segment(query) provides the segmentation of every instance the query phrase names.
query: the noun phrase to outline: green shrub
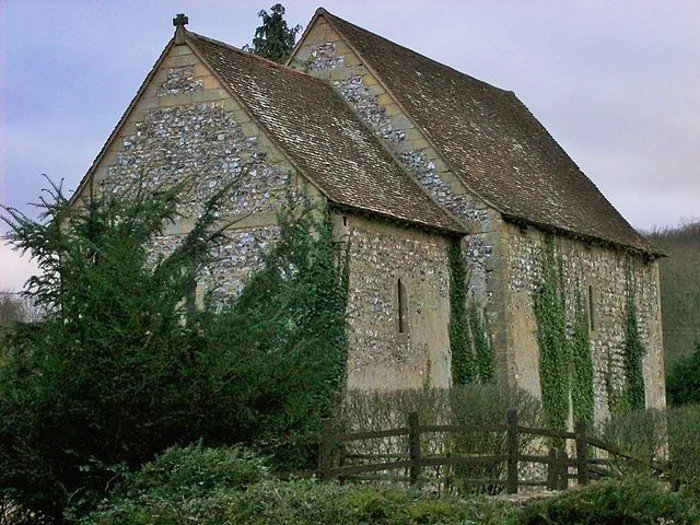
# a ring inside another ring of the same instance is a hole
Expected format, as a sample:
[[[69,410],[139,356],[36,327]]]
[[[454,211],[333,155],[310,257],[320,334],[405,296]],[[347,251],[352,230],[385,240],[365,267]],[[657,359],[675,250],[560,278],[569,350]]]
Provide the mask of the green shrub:
[[[632,477],[623,481],[611,480],[602,481],[568,491],[558,496],[530,504],[522,520],[522,525],[616,525],[621,524],[658,525],[662,524],[687,525],[700,523],[700,510],[696,501],[677,493],[669,492],[656,481],[642,477]]]
[[[155,499],[138,505],[131,501],[119,501],[90,517],[84,524],[106,525],[195,523],[213,525],[224,524],[239,525],[314,525],[323,524],[346,525],[369,524],[401,525],[428,524],[466,524],[471,523],[508,525],[517,523],[517,513],[511,506],[481,497],[475,497],[465,500],[449,497],[432,498],[406,488],[379,488],[367,485],[362,486],[327,483],[319,484],[310,479],[287,482],[270,480],[250,486],[247,491],[220,490],[212,493],[207,497],[176,500]]]
[[[619,457],[616,464],[619,470],[624,474],[638,472],[647,474],[651,471],[652,463],[662,455],[668,444],[667,419],[667,412],[658,410],[648,409],[646,410],[638,410],[627,413],[613,414],[610,420],[605,422],[602,429],[603,440],[614,445],[626,455],[635,459],[631,462]]]
[[[669,404],[677,406],[694,403],[700,403],[700,341],[696,341],[694,352],[678,358],[668,374],[666,382],[666,388]]]
[[[544,419],[540,402],[522,390],[511,390],[495,385],[472,384],[450,389],[410,389],[392,392],[374,391],[349,391],[343,401],[340,412],[333,421],[340,431],[351,430],[375,431],[406,426],[408,413],[413,411],[418,412],[421,424],[493,425],[506,423],[508,409],[517,409],[521,425],[540,427]],[[467,433],[458,435],[453,433],[424,433],[421,440],[422,454],[504,454],[506,450],[505,432],[492,433]],[[453,488],[464,489],[458,479],[467,477],[478,478],[497,478],[502,474],[503,464],[483,467],[461,467],[456,470],[442,467],[432,470],[424,469],[428,476],[436,476]],[[346,447],[347,452],[370,454],[404,454],[408,452],[408,439],[404,436],[351,442]],[[522,454],[536,445],[536,437],[524,434],[518,443]]]
[[[117,493],[131,498],[142,494],[159,495],[166,497],[183,497],[202,496],[219,488],[243,488],[269,477],[269,470],[264,460],[251,451],[239,446],[232,447],[208,448],[200,444],[184,447],[172,447],[132,474],[128,475],[118,488]]]
[[[38,221],[10,209],[11,240],[18,249],[32,251],[43,273],[29,281],[31,296],[47,313],[41,322],[33,325],[18,324],[0,333],[0,505],[18,505],[42,515],[58,517],[69,500],[75,508],[89,508],[125,471],[136,469],[170,446],[202,441],[208,445],[270,442],[317,431],[346,375],[346,267],[325,211],[299,204],[280,215],[280,242],[266,255],[262,269],[250,279],[238,299],[224,306],[206,301],[202,312],[191,307],[192,281],[203,272],[220,237],[218,218],[221,194],[207,203],[191,231],[172,252],[159,256],[148,247],[177,216],[181,187],[154,194],[136,191],[96,196],[80,208],[72,206],[57,186]],[[282,450],[281,464],[315,464],[315,448],[309,446]]]
[[[669,410],[668,421],[669,448],[673,474],[687,491],[693,492],[700,501],[700,404],[689,405]]]

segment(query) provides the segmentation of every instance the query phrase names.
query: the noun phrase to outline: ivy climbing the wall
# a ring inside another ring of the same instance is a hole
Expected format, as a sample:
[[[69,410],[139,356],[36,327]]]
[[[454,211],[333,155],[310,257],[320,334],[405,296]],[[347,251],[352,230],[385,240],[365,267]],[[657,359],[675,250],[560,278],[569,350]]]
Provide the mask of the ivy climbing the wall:
[[[467,290],[468,274],[466,261],[462,254],[462,250],[459,242],[454,242],[448,252],[450,267],[450,314],[449,333],[451,352],[452,377],[454,385],[464,385],[473,382],[474,378],[473,372],[474,368],[470,348],[467,303]]]
[[[546,235],[541,256],[541,281],[533,293],[534,311],[537,322],[537,338],[539,349],[539,366],[542,400],[548,424],[554,428],[565,430],[569,415],[570,379],[570,346],[566,336],[565,298],[563,290],[561,258],[556,256],[553,236]]]
[[[629,406],[632,410],[643,409],[645,406],[645,393],[642,362],[645,351],[639,332],[638,320],[635,297],[635,292],[632,279],[632,272],[631,265],[628,265],[627,278],[627,295],[625,335],[624,348],[624,354],[627,384],[626,392]]]
[[[576,302],[575,319],[570,342],[572,362],[571,397],[573,416],[573,420],[586,422],[589,426],[593,424],[595,399],[594,395],[593,374],[593,365],[590,346],[589,319],[580,290],[576,290]]]
[[[479,303],[473,293],[467,309],[468,314],[471,348],[476,376],[479,383],[491,383],[494,378],[493,349],[492,342],[484,309]]]
[[[493,347],[487,320],[484,309],[473,294],[469,297],[468,290],[469,274],[465,258],[460,243],[456,242],[449,248],[450,274],[450,318],[449,333],[452,358],[452,376],[454,385],[464,385],[476,382],[487,383],[492,382],[494,378]]]

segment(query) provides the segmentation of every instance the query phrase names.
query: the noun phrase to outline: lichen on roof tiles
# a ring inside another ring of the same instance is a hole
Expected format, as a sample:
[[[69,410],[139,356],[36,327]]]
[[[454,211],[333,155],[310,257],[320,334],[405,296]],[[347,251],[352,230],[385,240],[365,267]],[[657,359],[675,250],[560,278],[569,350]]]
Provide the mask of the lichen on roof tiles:
[[[454,232],[463,232],[463,227],[427,195],[396,162],[335,91],[326,83],[294,70],[270,62],[217,41],[189,32],[188,41],[225,83],[227,89],[251,112],[254,117],[292,159],[295,164],[335,203],[379,214],[398,220]]]
[[[455,70],[339,18],[322,9],[317,14],[324,16],[382,82],[432,142],[451,168],[471,190],[508,217],[622,245],[646,252],[659,251],[631,227],[515,95]]]

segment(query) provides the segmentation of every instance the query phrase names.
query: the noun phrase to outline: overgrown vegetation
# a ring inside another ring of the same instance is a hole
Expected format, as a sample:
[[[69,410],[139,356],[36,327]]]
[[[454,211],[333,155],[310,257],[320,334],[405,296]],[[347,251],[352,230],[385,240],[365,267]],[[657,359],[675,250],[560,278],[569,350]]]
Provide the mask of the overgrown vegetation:
[[[210,450],[199,447],[170,450],[140,471],[130,475],[114,490],[110,499],[80,522],[84,525],[170,524],[175,523],[301,525],[328,523],[355,525],[359,523],[393,525],[439,524],[560,525],[581,524],[590,525],[632,523],[656,525],[667,523],[692,525],[700,519],[697,499],[687,492],[672,493],[650,478],[634,476],[624,480],[605,481],[529,504],[523,510],[507,501],[479,496],[457,497],[445,494],[434,495],[397,486],[321,483],[311,480],[281,481],[272,477],[262,461],[241,449]]]
[[[667,372],[673,370],[677,361],[685,355],[692,353],[696,341],[700,339],[700,264],[700,222],[696,221],[680,225],[675,228],[659,229],[647,234],[649,238],[664,250],[669,256],[659,259],[659,270],[664,346]]]
[[[346,363],[345,318],[347,285],[345,261],[324,211],[300,205],[280,215],[280,240],[237,299],[220,307],[207,301],[201,312],[190,308],[191,285],[223,233],[218,218],[222,192],[205,204],[193,228],[170,253],[154,254],[147,247],[176,216],[181,187],[154,193],[104,194],[87,201],[83,207],[72,207],[59,187],[51,187],[50,196],[41,201],[41,218],[35,221],[15,210],[9,210],[10,240],[18,249],[31,251],[43,273],[29,280],[30,295],[47,313],[39,324],[18,324],[3,333],[0,379],[0,500],[13,502],[40,515],[58,517],[69,500],[75,508],[89,508],[119,476],[172,445],[202,441],[210,446],[241,442],[270,445],[281,438],[316,431],[343,381]],[[315,454],[307,447],[293,452],[283,448],[274,449],[280,463],[309,461]]]
[[[684,356],[678,359],[668,375],[666,383],[667,400],[671,405],[678,406],[689,404],[700,404],[700,339],[695,344],[695,349],[693,353]]]
[[[251,51],[260,56],[279,63],[283,63],[289,56],[294,48],[297,33],[301,30],[301,26],[297,25],[290,28],[284,19],[285,9],[282,4],[278,3],[272,6],[269,14],[266,10],[262,10],[258,13],[258,17],[262,19],[262,25],[257,28],[252,42],[252,46],[244,46],[244,49]]]
[[[569,297],[563,281],[563,264],[552,235],[545,235],[540,257],[541,277],[533,295],[534,312],[537,323],[537,337],[539,349],[539,366],[542,397],[548,424],[554,428],[565,429],[571,413],[574,421],[582,421],[592,425],[594,408],[593,367],[590,345],[589,319],[579,286]],[[567,303],[571,304],[574,313],[572,329],[567,329]]]
[[[694,492],[700,502],[700,442],[697,438],[697,433],[700,426],[700,405],[696,404],[662,411],[649,409],[633,411],[625,414],[614,415],[602,428],[602,439],[614,445],[634,461],[618,461],[616,467],[622,474],[648,473],[653,464],[662,464],[665,471],[678,481],[688,492]],[[665,464],[665,455],[671,463]]]
[[[658,482],[645,477],[632,477],[621,480],[605,480],[586,487],[574,489],[555,497],[536,502],[526,508],[523,518],[518,522],[524,525],[612,525],[621,524],[658,525],[662,524],[689,525],[700,522],[700,508],[693,496],[670,492],[662,487]]]
[[[574,422],[583,421],[592,429],[594,418],[595,399],[593,377],[594,372],[590,344],[589,317],[580,290],[577,290],[575,296],[575,318],[571,338],[571,356],[572,360],[571,369],[572,376],[571,381],[571,398],[573,418]]]
[[[474,295],[469,298],[469,274],[466,260],[460,242],[454,242],[448,251],[450,267],[450,317],[449,330],[453,384],[461,386],[476,382],[489,383],[494,380],[493,346],[485,310]]]
[[[628,398],[627,404],[633,410],[639,410],[645,408],[645,391],[643,373],[643,359],[645,352],[639,331],[636,303],[636,296],[634,284],[631,275],[632,270],[630,261],[627,273],[627,292],[625,333],[624,346],[626,390],[625,391]]]
[[[542,408],[539,401],[524,391],[512,390],[494,385],[471,384],[466,386],[449,389],[420,389],[391,392],[349,390],[333,423],[340,432],[356,430],[370,431],[406,427],[408,412],[417,412],[422,425],[442,425],[447,424],[480,426],[506,423],[507,410],[517,409],[521,425],[540,428],[543,424]],[[463,435],[450,435],[447,440],[445,433],[425,434],[421,441],[422,453],[426,455],[476,454],[489,455],[505,454],[508,449],[504,433],[467,433]],[[494,479],[502,477],[504,465],[500,464],[436,469],[431,475],[442,487],[459,492],[482,491],[498,492],[504,487],[498,486],[483,487],[462,485],[463,478]],[[348,452],[353,453],[382,455],[391,454],[405,454],[409,451],[407,438],[388,437],[349,444]],[[537,440],[534,436],[523,435],[519,441],[520,453],[530,453]]]
[[[537,325],[537,337],[539,349],[539,366],[542,400],[549,426],[559,429],[565,429],[569,418],[570,374],[570,346],[567,339],[566,328],[566,302],[562,281],[561,261],[556,253],[553,235],[546,235],[541,255],[541,280],[533,295],[533,304]]]

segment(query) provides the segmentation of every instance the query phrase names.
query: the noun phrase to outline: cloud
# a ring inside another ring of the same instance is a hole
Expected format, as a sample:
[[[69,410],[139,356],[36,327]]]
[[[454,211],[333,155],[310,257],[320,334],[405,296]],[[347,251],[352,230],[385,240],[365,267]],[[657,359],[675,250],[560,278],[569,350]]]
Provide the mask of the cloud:
[[[28,256],[22,256],[19,252],[12,250],[10,246],[4,242],[0,244],[0,290],[19,291],[27,279],[38,272],[38,268],[35,262],[30,260]]]

